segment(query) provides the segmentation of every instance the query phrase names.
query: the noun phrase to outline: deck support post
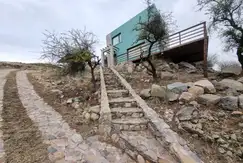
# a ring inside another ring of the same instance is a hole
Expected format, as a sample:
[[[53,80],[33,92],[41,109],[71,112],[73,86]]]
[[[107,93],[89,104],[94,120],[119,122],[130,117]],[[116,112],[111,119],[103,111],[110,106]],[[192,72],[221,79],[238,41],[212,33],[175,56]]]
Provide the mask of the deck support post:
[[[206,26],[206,22],[204,22],[204,77],[206,77],[207,79],[208,75],[208,67],[207,63],[208,49],[208,38]]]

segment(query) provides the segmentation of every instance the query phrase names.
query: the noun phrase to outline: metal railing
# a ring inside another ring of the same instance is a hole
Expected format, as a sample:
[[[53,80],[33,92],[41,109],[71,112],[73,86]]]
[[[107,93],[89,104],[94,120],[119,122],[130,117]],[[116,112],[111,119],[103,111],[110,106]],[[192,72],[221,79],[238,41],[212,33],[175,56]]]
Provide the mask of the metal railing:
[[[166,46],[165,44],[164,49],[162,49],[159,43],[155,43],[153,47],[152,48],[152,54],[163,53],[163,51],[169,50],[174,48],[178,47],[207,38],[206,23],[207,22],[203,22],[196,25],[192,26],[188,28],[168,36],[168,38],[165,38]],[[122,62],[131,60],[135,60],[140,59],[140,55],[142,51],[143,51],[145,55],[142,56],[146,56],[148,50],[149,44],[144,42],[133,47],[128,49],[127,52],[117,57],[122,58]]]

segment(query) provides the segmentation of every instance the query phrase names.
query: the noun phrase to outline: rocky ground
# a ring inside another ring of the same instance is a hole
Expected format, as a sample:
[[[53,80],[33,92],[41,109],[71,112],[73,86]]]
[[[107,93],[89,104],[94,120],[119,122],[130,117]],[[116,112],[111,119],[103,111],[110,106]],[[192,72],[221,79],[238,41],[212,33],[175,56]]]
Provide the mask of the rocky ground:
[[[147,73],[146,69],[141,65],[135,65],[130,63],[116,66],[116,68],[138,93],[144,98],[151,108],[152,108],[171,126],[173,130],[178,132],[183,138],[190,142],[190,147],[199,154],[200,157],[206,162],[218,163],[225,162],[242,162],[243,156],[243,130],[242,126],[243,122],[243,103],[242,99],[243,89],[242,78],[228,71],[221,74],[211,72],[208,79],[204,79],[201,66],[200,64],[193,65],[186,63],[175,64],[173,63],[157,61],[159,80],[155,82]]]

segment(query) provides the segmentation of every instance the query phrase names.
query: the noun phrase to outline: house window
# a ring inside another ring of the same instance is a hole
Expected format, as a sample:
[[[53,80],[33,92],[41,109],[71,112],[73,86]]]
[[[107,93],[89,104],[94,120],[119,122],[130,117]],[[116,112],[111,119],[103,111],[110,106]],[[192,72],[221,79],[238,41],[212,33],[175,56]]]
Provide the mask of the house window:
[[[121,41],[121,34],[116,35],[114,38],[113,36],[112,43],[114,45],[116,45],[120,43]]]

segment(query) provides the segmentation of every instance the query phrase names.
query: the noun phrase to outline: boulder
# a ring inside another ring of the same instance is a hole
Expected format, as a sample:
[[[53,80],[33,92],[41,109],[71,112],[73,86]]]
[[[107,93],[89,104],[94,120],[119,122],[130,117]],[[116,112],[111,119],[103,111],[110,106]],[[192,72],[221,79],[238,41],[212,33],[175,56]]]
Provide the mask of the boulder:
[[[194,100],[194,98],[193,94],[192,94],[188,92],[183,92],[179,98],[179,101],[185,102],[189,102]]]
[[[202,87],[196,86],[192,86],[192,87],[188,89],[188,92],[192,94],[194,97],[198,97],[199,95],[203,95],[204,93],[204,89]]]
[[[154,97],[158,97],[165,98],[166,96],[166,88],[164,87],[158,86],[160,85],[153,84],[151,90],[151,96]]]
[[[90,107],[89,110],[91,112],[98,114],[100,113],[100,106],[98,105],[96,106]]]
[[[95,121],[99,119],[99,115],[95,113],[91,113],[90,118],[91,120]]]
[[[243,108],[243,95],[240,95],[239,98],[239,106],[242,110]]]
[[[178,119],[181,121],[187,121],[192,119],[194,114],[192,113],[197,112],[197,109],[195,107],[189,106],[190,107],[185,107],[178,111],[176,115],[177,115]]]
[[[167,85],[168,91],[169,89],[172,93],[173,92],[177,94],[181,94],[182,92],[186,92],[188,89],[188,85],[184,83],[178,82],[177,82]]]
[[[243,83],[243,77],[242,77],[237,80],[237,81]]]
[[[222,69],[220,73],[222,75],[227,76],[230,75],[228,76],[233,75],[240,75],[242,71],[242,68],[239,66],[235,66],[237,65],[233,66],[227,66]]]
[[[197,99],[198,103],[203,104],[208,106],[210,105],[214,105],[218,103],[219,103],[219,102],[221,98],[220,96],[211,94],[203,94],[205,95],[200,95]]]
[[[179,69],[179,65],[172,62],[170,62],[169,65],[172,69],[177,70]]]
[[[218,83],[223,87],[226,87],[234,89],[238,91],[243,91],[243,84],[235,80],[229,79],[224,79]]]
[[[209,80],[205,79],[206,80],[201,80],[194,83],[195,86],[199,86],[205,89],[203,90],[207,93],[216,93],[216,90],[214,86]]]
[[[220,101],[220,105],[223,109],[233,111],[238,109],[238,97],[232,96],[225,96],[227,97],[222,97]]]
[[[144,158],[140,155],[138,155],[137,158],[137,162],[140,163],[145,163],[145,162]]]
[[[178,100],[179,96],[179,95],[173,92],[169,91],[167,91],[166,96],[169,102],[173,102]]]
[[[129,73],[133,73],[134,69],[134,64],[131,62],[130,61],[127,65],[127,72]]]
[[[163,71],[165,72],[161,72],[161,79],[164,80],[171,80],[175,78],[175,77],[176,76],[171,73],[167,71]]]
[[[179,65],[180,66],[183,68],[186,68],[191,70],[195,70],[196,72],[196,67],[189,63],[185,62],[180,62]]]
[[[143,89],[140,93],[140,95],[141,97],[146,99],[147,98],[151,97],[151,89]]]

